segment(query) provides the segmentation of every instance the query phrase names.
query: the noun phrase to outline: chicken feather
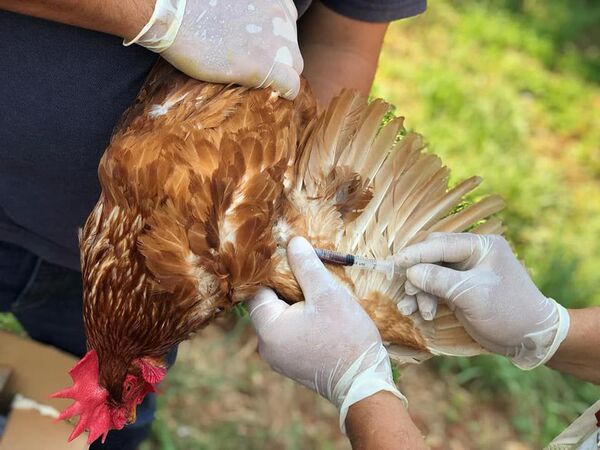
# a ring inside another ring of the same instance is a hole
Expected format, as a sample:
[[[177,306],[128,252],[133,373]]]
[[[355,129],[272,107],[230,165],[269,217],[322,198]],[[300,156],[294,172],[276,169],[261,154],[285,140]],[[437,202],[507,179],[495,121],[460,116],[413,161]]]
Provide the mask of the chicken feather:
[[[494,196],[452,214],[465,195],[481,182],[476,176],[448,189],[449,172],[436,156],[425,153],[423,139],[415,133],[399,136],[404,119],[396,117],[381,126],[391,107],[382,100],[369,101],[351,90],[343,92],[317,117],[315,101],[305,81],[295,102],[280,99],[269,89],[256,90],[201,82],[189,78],[162,61],[153,71],[136,100],[120,120],[98,169],[103,193],[80,234],[86,335],[92,363],[98,362],[99,382],[113,404],[122,404],[126,395],[123,380],[132,375],[140,377],[162,367],[167,350],[203,327],[222,312],[251,297],[261,285],[269,286],[290,303],[304,298],[285,258],[286,243],[295,235],[305,235],[315,246],[384,259],[411,243],[425,239],[431,231],[463,231],[478,223],[477,232],[502,232],[500,220],[481,222],[504,207],[502,200]],[[470,355],[483,352],[448,309],[441,305],[433,321],[424,321],[416,314],[406,317],[399,313],[396,305],[403,295],[403,273],[388,281],[383,275],[354,268],[329,267],[334,275],[358,300],[376,324],[394,359],[401,362],[418,362],[434,354]]]

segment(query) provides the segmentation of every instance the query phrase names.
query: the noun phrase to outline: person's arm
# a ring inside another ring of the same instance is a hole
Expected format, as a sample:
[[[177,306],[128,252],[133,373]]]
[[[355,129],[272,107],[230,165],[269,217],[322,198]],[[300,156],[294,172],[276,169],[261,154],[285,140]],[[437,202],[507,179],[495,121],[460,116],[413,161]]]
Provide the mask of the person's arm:
[[[411,419],[403,404],[394,396],[386,392],[380,392],[355,404],[350,407],[346,421],[347,435],[351,442],[353,450],[367,450],[371,449],[388,450],[405,449],[418,450],[427,448],[424,442],[420,432]]]
[[[542,364],[600,385],[600,307],[567,310],[556,301],[543,295],[535,285],[522,265],[516,258],[507,242],[501,236],[469,234],[432,233],[426,240],[404,249],[395,256],[396,263],[407,269],[406,296],[397,304],[402,314],[411,315],[418,310],[426,321],[434,317],[438,301],[445,303],[453,311],[472,337],[487,350],[509,357],[515,365],[523,369],[532,369]]]
[[[571,323],[567,337],[547,364],[551,368],[570,374],[578,378],[600,385],[600,306],[582,309],[569,309],[570,321]]]
[[[269,87],[287,99],[294,99],[300,88],[300,79],[303,63],[298,46],[296,27],[297,12],[292,0],[219,0],[214,3],[204,0],[0,0],[1,9],[116,35],[125,39],[124,45],[137,44],[157,53],[174,66],[191,77],[215,83],[234,83],[252,87]]]
[[[287,253],[290,266],[303,292],[305,301],[290,306],[269,289],[261,289],[254,298],[247,302],[250,318],[257,332],[261,357],[276,371],[300,383],[331,401],[339,409],[341,430],[347,432],[355,449],[371,448],[390,449],[422,449],[424,444],[419,432],[404,409],[406,400],[393,382],[389,357],[375,325],[354,297],[333,278],[305,239],[296,237],[289,242]]]
[[[300,45],[305,64],[303,73],[316,95],[320,105],[325,106],[333,96],[337,95],[342,88],[354,88],[366,94],[370,92],[388,23],[372,23],[355,20],[336,13],[316,0],[298,23],[298,29]]]
[[[71,25],[115,35],[127,39],[133,38],[150,18],[154,7],[154,0],[26,0],[0,0],[0,9]]]

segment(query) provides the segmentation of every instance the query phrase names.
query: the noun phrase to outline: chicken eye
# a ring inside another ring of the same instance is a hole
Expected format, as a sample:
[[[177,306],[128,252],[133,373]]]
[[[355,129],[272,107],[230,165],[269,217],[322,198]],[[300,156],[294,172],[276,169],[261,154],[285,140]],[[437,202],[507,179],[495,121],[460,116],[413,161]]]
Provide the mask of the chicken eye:
[[[132,388],[133,387],[129,384],[127,384],[125,388],[126,390],[126,392],[130,392]]]

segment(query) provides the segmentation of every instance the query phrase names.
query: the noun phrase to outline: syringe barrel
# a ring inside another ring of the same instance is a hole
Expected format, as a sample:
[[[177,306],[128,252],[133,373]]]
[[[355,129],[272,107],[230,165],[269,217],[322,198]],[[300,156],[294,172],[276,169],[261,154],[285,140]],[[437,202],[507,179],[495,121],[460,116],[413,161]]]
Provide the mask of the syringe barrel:
[[[339,265],[347,266],[351,266],[355,264],[355,257],[350,254],[346,254],[330,250],[315,248],[315,252],[321,261]]]
[[[355,261],[354,265],[360,267],[367,269],[374,270],[385,274],[387,279],[391,280],[394,274],[394,262],[392,257],[389,257],[384,260],[377,259],[365,258],[359,256],[355,256]]]

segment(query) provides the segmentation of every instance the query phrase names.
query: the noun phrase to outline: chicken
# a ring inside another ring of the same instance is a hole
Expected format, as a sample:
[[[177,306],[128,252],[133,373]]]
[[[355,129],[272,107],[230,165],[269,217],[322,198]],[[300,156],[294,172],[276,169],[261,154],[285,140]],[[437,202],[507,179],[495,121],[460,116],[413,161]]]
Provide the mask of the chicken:
[[[187,77],[163,61],[153,70],[133,106],[123,116],[99,165],[102,194],[80,234],[82,273],[84,284],[84,315],[88,352],[70,372],[75,385],[53,395],[76,400],[60,417],[81,416],[70,439],[87,430],[89,443],[135,420],[135,408],[166,374],[164,358],[169,349],[266,285],[290,302],[302,301],[302,293],[288,265],[284,249],[294,235],[305,235],[316,247],[384,258],[436,231],[462,231],[477,223],[476,233],[499,233],[503,227],[498,219],[482,220],[504,207],[501,199],[495,196],[458,210],[464,196],[481,182],[473,177],[448,190],[448,171],[436,156],[423,153],[424,145],[419,134],[402,134],[402,118],[389,118],[390,107],[380,99],[370,103],[360,94],[345,90],[317,117],[314,98],[305,82],[295,102],[285,101],[267,89],[256,90],[201,82]],[[388,281],[383,274],[332,266],[331,271],[356,297],[375,322],[394,359],[400,362],[420,361],[434,354],[470,355],[482,352],[448,309],[441,306],[432,322],[401,315],[395,306],[403,294],[404,275]]]

